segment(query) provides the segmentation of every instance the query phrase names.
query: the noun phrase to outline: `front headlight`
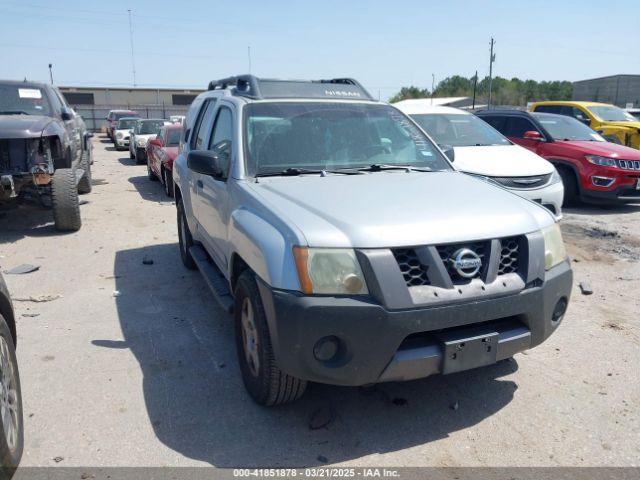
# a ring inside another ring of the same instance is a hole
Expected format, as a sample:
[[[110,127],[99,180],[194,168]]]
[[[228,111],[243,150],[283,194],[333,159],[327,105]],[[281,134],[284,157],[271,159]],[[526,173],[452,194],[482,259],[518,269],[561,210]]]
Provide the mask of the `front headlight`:
[[[122,132],[118,132],[116,135],[116,138],[121,139],[123,138],[123,136]]]
[[[545,259],[545,269],[547,270],[560,263],[565,260],[567,256],[559,225],[555,223],[547,227],[546,227],[541,230],[544,239]]]
[[[363,274],[354,250],[349,249],[316,248],[294,247],[293,252],[302,292],[308,294],[353,295],[367,295],[368,291]]]
[[[550,182],[551,184],[555,184],[561,182],[562,180],[557,170],[557,169],[554,168],[554,170],[551,176]]]
[[[601,156],[593,155],[586,155],[585,157],[587,161],[595,165],[611,167],[617,167],[615,159],[610,158]]]
[[[140,138],[136,140],[137,145],[140,147],[144,147],[146,144],[146,139],[144,138]]]

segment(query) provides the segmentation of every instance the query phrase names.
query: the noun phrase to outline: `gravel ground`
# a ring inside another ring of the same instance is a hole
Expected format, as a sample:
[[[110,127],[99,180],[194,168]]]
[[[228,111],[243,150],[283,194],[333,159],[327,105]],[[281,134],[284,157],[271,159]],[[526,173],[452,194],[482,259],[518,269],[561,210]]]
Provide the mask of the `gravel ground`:
[[[62,295],[48,302],[15,301],[19,336],[18,350],[25,414],[25,447],[22,466],[299,466],[338,464],[357,466],[638,466],[640,462],[640,347],[640,207],[568,210],[562,223],[574,267],[576,281],[568,313],[558,331],[540,347],[494,366],[448,376],[362,389],[312,385],[301,402],[267,410],[254,404],[244,391],[236,361],[231,318],[217,307],[198,273],[185,270],[179,260],[174,204],[163,195],[160,184],[147,180],[145,167],[133,165],[126,152],[115,152],[104,137],[95,138],[94,192],[82,197],[83,228],[77,233],[62,235],[53,230],[49,211],[28,204],[0,209],[0,261],[3,271],[23,263],[40,264],[40,271],[24,275],[4,275],[14,297]],[[582,296],[577,283],[587,281],[595,293]],[[153,265],[142,265],[145,255],[153,260]]]

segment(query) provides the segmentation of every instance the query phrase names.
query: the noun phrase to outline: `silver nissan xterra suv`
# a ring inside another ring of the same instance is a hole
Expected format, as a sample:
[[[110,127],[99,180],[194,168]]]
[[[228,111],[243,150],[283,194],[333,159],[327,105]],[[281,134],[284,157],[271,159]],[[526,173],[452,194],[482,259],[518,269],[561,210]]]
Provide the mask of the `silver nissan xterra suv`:
[[[446,374],[494,363],[542,343],[559,325],[567,308],[572,286],[572,273],[557,222],[546,209],[495,185],[456,171],[450,160],[416,124],[396,108],[377,101],[355,80],[283,81],[245,75],[211,82],[208,91],[199,95],[189,108],[179,155],[173,168],[181,258],[188,269],[199,268],[219,303],[234,315],[238,357],[246,389],[259,404],[274,405],[301,397],[308,381],[353,386],[420,378],[439,373]]]

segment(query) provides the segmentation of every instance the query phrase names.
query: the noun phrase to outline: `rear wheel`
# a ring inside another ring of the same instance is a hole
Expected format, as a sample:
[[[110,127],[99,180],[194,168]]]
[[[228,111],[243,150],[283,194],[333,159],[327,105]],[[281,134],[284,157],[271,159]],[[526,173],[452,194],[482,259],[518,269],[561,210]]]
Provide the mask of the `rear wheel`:
[[[163,167],[161,171],[163,179],[164,187],[165,192],[168,197],[173,198],[174,196],[173,181],[172,176],[172,172],[171,172],[167,170]]]
[[[562,179],[564,190],[563,206],[568,207],[576,206],[579,202],[579,193],[577,181],[576,176],[572,170],[566,167],[559,167],[558,171]]]
[[[84,170],[83,176],[80,180],[78,184],[78,193],[83,194],[90,193],[92,189],[91,176],[91,168],[90,164],[89,153],[85,151],[82,154],[82,158],[79,165],[80,169]]]
[[[80,229],[81,225],[81,221],[75,170],[68,168],[64,168],[55,170],[52,182],[51,190],[53,213],[56,229],[63,231],[76,231]]]
[[[177,220],[180,252],[182,261],[186,268],[192,270],[196,269],[196,265],[191,255],[190,250],[194,243],[187,221],[182,200],[181,198],[177,204]]]
[[[272,406],[295,401],[302,396],[306,388],[307,382],[284,373],[278,366],[274,356],[265,312],[254,275],[251,271],[247,270],[239,276],[235,292],[235,303],[234,310],[237,353],[243,380],[245,387],[253,399],[258,403],[265,406]]]
[[[14,342],[9,328],[3,316],[0,314],[0,458],[2,462],[0,473],[0,478],[11,478],[13,471],[18,465],[22,456],[24,440],[23,431],[23,416],[20,381]]]

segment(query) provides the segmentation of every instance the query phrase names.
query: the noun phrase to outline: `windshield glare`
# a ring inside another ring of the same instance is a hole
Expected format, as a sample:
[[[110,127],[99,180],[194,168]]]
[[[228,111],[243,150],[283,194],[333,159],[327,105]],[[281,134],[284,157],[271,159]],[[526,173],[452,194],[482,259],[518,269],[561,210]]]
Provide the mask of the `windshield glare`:
[[[0,114],[16,114],[43,115],[48,116],[52,114],[44,93],[40,88],[25,86],[0,84]]]
[[[178,146],[180,141],[181,134],[181,130],[177,129],[171,129],[167,131],[167,141],[166,145],[169,146]]]
[[[629,113],[617,107],[613,106],[591,106],[587,108],[595,115],[603,120],[608,121],[636,121],[638,120]]]
[[[164,121],[160,120],[155,121],[144,121],[138,122],[136,129],[136,134],[146,135],[149,134],[157,134],[162,126],[164,125]]]
[[[244,108],[246,169],[249,175],[283,171],[289,168],[323,170],[331,170],[347,168],[363,168],[375,164],[408,165],[436,170],[447,170],[451,167],[429,139],[399,111],[389,105],[379,105],[340,103],[289,102],[277,103],[252,103]]]
[[[454,147],[497,145],[510,145],[510,141],[484,121],[473,115],[467,114],[455,114],[435,113],[433,114],[415,114],[410,116],[440,145],[450,145]]]
[[[130,120],[119,120],[118,124],[117,129],[121,130],[126,129],[130,129],[134,128],[137,121],[138,120],[132,119]]]
[[[534,114],[537,119],[548,132],[554,140],[589,141],[606,141],[603,137],[579,121],[570,117],[555,115]]]

